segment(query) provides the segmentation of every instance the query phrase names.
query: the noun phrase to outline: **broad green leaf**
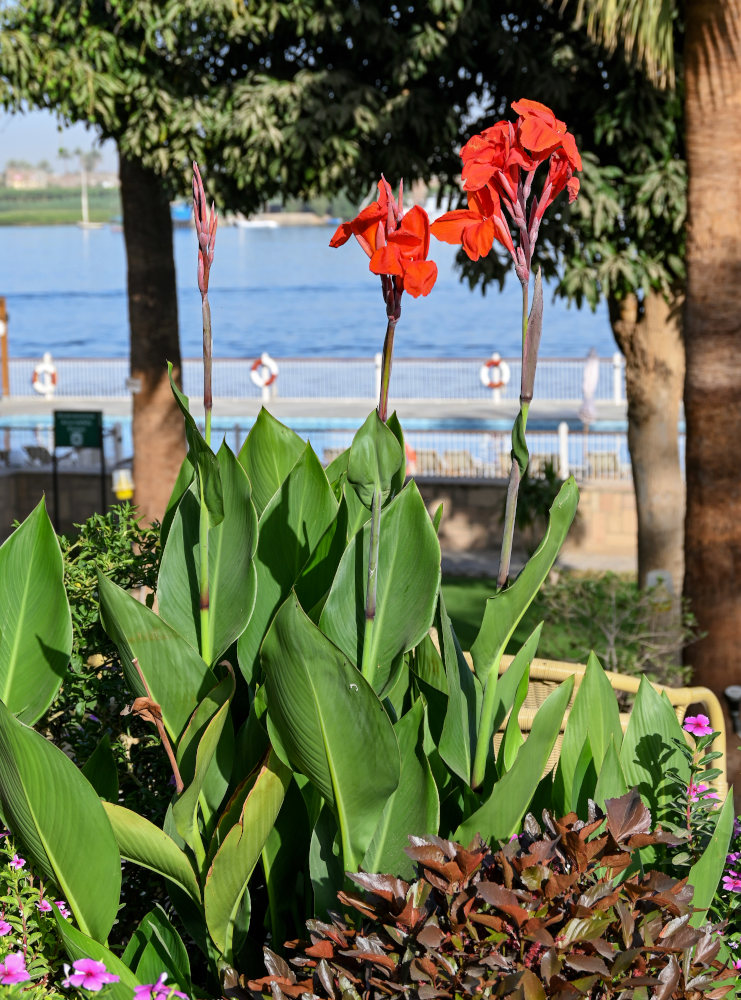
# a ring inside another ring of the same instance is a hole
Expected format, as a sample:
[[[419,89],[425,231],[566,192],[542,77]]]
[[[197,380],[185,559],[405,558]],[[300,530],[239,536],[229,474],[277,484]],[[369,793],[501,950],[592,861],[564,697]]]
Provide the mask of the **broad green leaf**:
[[[0,547],[0,698],[15,715],[30,726],[42,716],[58,691],[69,662],[72,646],[72,623],[63,578],[63,562],[58,542],[50,522],[42,499],[33,511]]]
[[[209,618],[211,645],[211,664],[216,664],[245,628],[254,606],[256,587],[256,576],[252,560],[257,543],[257,521],[247,476],[226,444],[222,444],[217,456],[223,491],[223,518],[219,524],[210,528],[208,535]],[[199,531],[200,509],[197,487],[193,484],[182,498],[174,516],[162,557],[157,588],[159,615],[197,650],[201,652],[200,588],[201,580]]]
[[[620,753],[620,763],[629,788],[635,787],[649,809],[655,822],[662,823],[666,808],[674,804],[676,793],[676,780],[667,772],[671,769],[677,769],[680,781],[686,785],[690,778],[689,766],[685,757],[671,740],[684,741],[684,734],[671,705],[658,693],[644,676],[641,681],[631,713],[629,723],[623,738]]]
[[[401,462],[395,474],[392,476],[390,486],[390,496],[394,496],[401,492],[404,486],[406,475],[406,451],[403,431],[399,420],[395,410],[388,418],[386,426],[391,430],[398,442],[401,450]],[[437,533],[437,527],[435,529]]]
[[[171,526],[179,504],[187,490],[193,482],[195,477],[195,471],[187,454],[182,463],[162,520],[160,532],[160,549],[164,551]]]
[[[198,814],[199,800],[203,792],[207,775],[213,763],[229,711],[229,707],[235,690],[234,675],[230,672],[196,710],[179,743],[177,755],[179,763],[185,759],[188,764],[188,771],[192,771],[192,779],[172,804],[172,817],[177,831],[186,843],[195,850],[195,845],[200,844],[200,836],[198,828]],[[223,785],[225,791],[229,777],[225,775]],[[194,765],[192,759],[194,746],[196,751]]]
[[[310,895],[311,888],[305,877],[304,866],[296,865],[296,857],[308,858],[310,849],[311,830],[303,797],[296,781],[292,780],[288,786],[284,800],[275,822],[266,839],[261,856],[261,862],[268,899],[268,912],[273,941],[285,941],[289,939],[293,930],[304,926],[305,914],[309,912],[319,917],[319,911],[311,906]]]
[[[588,737],[594,761],[595,771],[599,774],[607,748],[612,740],[617,748],[622,743],[622,731],[616,695],[594,653],[590,653],[585,673],[577,692],[568,719],[559,756],[559,762],[556,778],[556,787],[563,790],[559,794],[559,810],[565,814],[576,806],[572,795],[575,767],[585,741]]]
[[[551,693],[537,711],[530,733],[522,747],[513,766],[494,786],[489,798],[474,813],[463,820],[453,838],[465,844],[470,843],[476,833],[480,833],[486,841],[506,839],[516,832],[536,790],[560,730],[564,714],[573,690],[574,680],[572,675]]]
[[[348,447],[336,457],[325,469],[325,473],[330,484],[335,487],[341,488],[347,478],[350,449]]]
[[[351,540],[364,525],[369,522],[371,515],[370,509],[365,506],[358,497],[356,492],[349,483],[345,482],[342,491],[342,496],[347,508],[347,540]]]
[[[379,491],[383,503],[389,497],[394,479],[404,463],[404,452],[393,430],[379,418],[378,411],[374,409],[354,437],[350,450],[347,472],[348,481],[352,486],[363,504],[370,509],[375,491]]]
[[[259,858],[267,837],[275,822],[291,778],[291,773],[271,750],[244,802],[238,822],[229,830],[210,866],[204,889],[204,902],[206,921],[212,939],[227,961],[233,962],[232,943],[239,907],[250,877]]]
[[[107,802],[103,804],[119,848],[121,857],[159,874],[181,888],[196,904],[200,904],[200,892],[197,880],[187,854],[161,829],[137,813],[124,807]]]
[[[146,690],[133,664],[133,658],[137,659],[150,691],[152,699],[160,705],[165,726],[171,738],[177,740],[199,702],[216,684],[215,676],[196,651],[173,629],[148,608],[102,575],[98,573],[101,613],[101,617],[105,630],[117,646],[129,689],[137,696],[146,696]]]
[[[707,909],[713,901],[722,875],[726,865],[726,860],[734,824],[734,811],[733,794],[732,789],[727,795],[724,804],[717,814],[717,821],[711,838],[701,857],[691,868],[687,878],[688,884],[695,888],[691,904],[698,909],[690,919],[690,924],[695,927],[700,927],[708,921]]]
[[[440,580],[440,553],[439,542],[416,484],[412,482],[381,512],[377,578],[376,614],[371,647],[372,663],[381,668],[379,676],[385,680],[387,669],[396,656],[413,648],[429,632],[435,612]],[[362,661],[368,565],[370,546],[370,524],[366,524],[351,541],[343,556],[320,619],[320,629],[357,665]]]
[[[340,651],[309,620],[292,594],[279,610],[262,647],[262,661],[266,677],[268,712],[294,767],[308,777],[336,812],[342,836],[345,869],[355,871],[371,840],[386,801],[398,786],[400,770],[399,750],[391,722],[369,684]]]
[[[578,491],[574,478],[570,477],[562,486],[550,510],[548,526],[544,539],[512,585],[502,590],[487,600],[481,627],[471,649],[475,673],[484,690],[476,753],[472,776],[472,783],[478,787],[483,779],[482,747],[488,746],[493,734],[498,669],[501,658],[515,629],[527,610],[551,568],[567,535],[575,515],[578,501]]]
[[[142,983],[123,961],[101,943],[73,926],[70,921],[61,917],[55,906],[54,914],[59,934],[71,962],[89,958],[104,963],[107,971],[119,977],[119,981],[106,985],[106,996],[116,1000],[132,1000],[133,990]]]
[[[33,869],[43,878],[56,883],[68,902],[82,931],[99,941],[105,941],[116,917],[121,882],[119,853],[110,823],[95,791],[68,757],[50,742],[15,718],[0,701],[0,800],[3,816],[30,856]]]
[[[259,539],[255,561],[257,573],[257,596],[250,623],[238,640],[239,666],[248,682],[252,680],[259,665],[259,649],[275,612],[288,595],[337,513],[338,505],[318,460],[310,446],[306,445],[301,456],[264,510],[259,522]]]
[[[248,475],[252,488],[252,498],[259,518],[271,499],[277,491],[305,450],[305,442],[293,431],[278,421],[266,410],[262,408],[239,453],[238,460]]]
[[[493,730],[497,731],[507,715],[512,709],[523,677],[529,669],[536,654],[543,626],[542,621],[536,627],[523,645],[519,649],[507,668],[500,674],[497,681],[493,703]]]
[[[143,917],[130,939],[122,956],[123,963],[133,970],[139,982],[144,984],[155,983],[164,971],[167,975],[166,987],[191,993],[190,964],[186,948],[178,932],[172,924],[161,906],[157,905]]]
[[[189,400],[175,384],[172,375],[172,364],[168,362],[168,371],[172,392],[185,420],[185,433],[189,448],[188,458],[195,470],[199,488],[203,494],[209,517],[209,521],[212,526],[218,525],[224,516],[223,505],[223,493],[219,465],[215,455],[201,434],[189,410]]]
[[[497,668],[502,655],[517,625],[525,613],[551,569],[572,524],[578,501],[578,489],[572,476],[562,486],[550,510],[547,531],[541,543],[512,585],[502,590],[487,600],[481,628],[471,649],[475,672],[482,684],[486,684],[490,672]]]
[[[439,799],[434,779],[422,747],[424,726],[424,703],[419,697],[414,705],[394,726],[399,748],[401,767],[399,785],[387,802],[362,863],[362,870],[372,872],[391,872],[402,878],[412,878],[415,868],[414,863],[405,853],[410,833],[420,836],[437,833],[439,825]]]
[[[337,904],[337,893],[342,889],[344,880],[340,834],[336,818],[329,806],[325,803],[321,809],[312,829],[309,851],[309,869],[314,905],[311,912],[321,919],[326,919],[329,911],[335,909]]]
[[[312,619],[317,620],[331,586],[347,544],[348,520],[348,505],[343,495],[336,516],[323,535],[295,584],[295,590],[300,602]]]
[[[92,786],[98,796],[112,802],[117,802],[119,785],[116,765],[111,748],[108,733],[106,732],[85,764],[82,769],[82,773]]]
[[[511,769],[518,752],[524,741],[524,737],[520,728],[518,717],[519,712],[526,698],[529,687],[529,669],[526,669],[522,675],[516,690],[514,700],[503,736],[497,760],[499,771],[502,775]]]
[[[618,798],[628,792],[628,787],[620,765],[618,744],[612,736],[605,752],[598,775],[597,783],[593,798],[597,805],[604,810],[606,799]],[[622,730],[619,737],[622,743]]]
[[[465,782],[470,780],[472,757],[476,734],[477,702],[481,692],[476,690],[477,682],[466,661],[456,637],[444,603],[442,588],[439,594],[438,632],[448,694],[445,714],[439,744],[439,753],[449,768]]]

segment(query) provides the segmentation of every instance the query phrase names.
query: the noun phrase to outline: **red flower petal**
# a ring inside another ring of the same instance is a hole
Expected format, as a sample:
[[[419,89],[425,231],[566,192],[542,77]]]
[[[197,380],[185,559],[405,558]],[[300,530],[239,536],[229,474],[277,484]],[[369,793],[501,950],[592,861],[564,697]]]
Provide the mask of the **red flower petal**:
[[[425,296],[430,292],[436,280],[438,271],[434,261],[419,260],[407,263],[404,269],[404,290],[414,297]]]
[[[454,210],[442,215],[431,224],[430,231],[438,240],[452,244],[461,244],[463,233],[466,227],[481,221],[481,216],[479,212],[468,210]]]
[[[369,265],[370,269],[373,273],[381,275],[385,274],[398,275],[402,275],[403,271],[400,259],[400,253],[399,249],[391,245],[387,245],[376,250],[372,256]]]

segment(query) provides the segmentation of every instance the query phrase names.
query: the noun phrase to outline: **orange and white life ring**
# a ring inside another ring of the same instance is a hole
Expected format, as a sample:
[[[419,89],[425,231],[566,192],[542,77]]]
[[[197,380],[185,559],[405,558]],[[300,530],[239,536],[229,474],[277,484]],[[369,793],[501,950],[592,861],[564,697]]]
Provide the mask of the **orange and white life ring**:
[[[484,387],[493,390],[499,390],[506,387],[510,379],[510,369],[507,363],[501,359],[500,355],[496,352],[480,367],[480,380]]]
[[[42,360],[34,369],[32,376],[32,386],[35,391],[41,395],[49,396],[53,395],[57,384],[57,371],[52,361],[50,353],[46,352],[43,356]]]
[[[250,377],[253,383],[259,388],[265,388],[270,386],[276,381],[279,371],[277,364],[266,352],[263,352],[260,357],[254,361],[250,371]]]

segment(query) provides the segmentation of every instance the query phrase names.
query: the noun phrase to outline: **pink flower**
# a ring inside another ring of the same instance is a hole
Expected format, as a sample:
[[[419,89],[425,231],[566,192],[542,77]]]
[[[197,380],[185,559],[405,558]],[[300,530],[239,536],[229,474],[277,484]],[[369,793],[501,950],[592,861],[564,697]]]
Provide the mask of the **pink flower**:
[[[732,963],[732,968],[737,971],[741,970],[741,959],[738,959]]]
[[[54,904],[59,910],[62,917],[66,919],[70,917],[70,912],[66,905],[66,902],[63,900],[56,900]]]
[[[0,964],[0,983],[5,984],[11,984],[29,981],[30,977],[25,966],[25,959],[22,952],[16,952],[6,956],[4,962]]]
[[[718,794],[715,790],[710,789],[708,785],[701,783],[695,784],[690,782],[688,789],[688,793],[690,802],[696,802],[707,799],[720,799]]]
[[[134,989],[134,1000],[164,1000],[171,997],[179,997],[188,1000],[187,995],[181,992],[168,987],[164,984],[168,974],[163,972],[158,979],[156,983],[137,986]]]
[[[19,870],[23,868],[26,863],[25,859],[24,859],[17,854],[14,854],[13,858],[9,863],[10,867]]]
[[[722,880],[724,889],[730,891],[741,892],[741,878],[736,871],[731,870],[726,874],[724,875]]]
[[[66,978],[62,981],[64,986],[82,987],[89,990],[97,992],[106,984],[119,981],[119,977],[106,971],[105,963],[89,959],[83,959],[73,962],[74,971],[70,976],[69,967],[65,965]]]
[[[0,936],[4,936],[11,932],[13,928],[11,924],[4,919],[0,919]]]
[[[741,858],[741,852],[733,852],[728,854],[726,859],[727,863],[734,863]]]
[[[699,714],[696,716],[685,717],[683,729],[697,737],[699,737],[712,734],[714,730],[710,724],[709,718],[703,714]]]
[[[42,899],[36,904],[40,912],[47,913],[51,911],[52,907],[48,900]]]

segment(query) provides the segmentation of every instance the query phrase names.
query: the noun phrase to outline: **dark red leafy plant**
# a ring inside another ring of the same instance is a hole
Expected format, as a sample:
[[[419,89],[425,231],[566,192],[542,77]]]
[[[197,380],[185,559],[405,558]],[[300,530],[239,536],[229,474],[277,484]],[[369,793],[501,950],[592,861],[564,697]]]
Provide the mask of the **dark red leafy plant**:
[[[638,848],[673,839],[659,829],[652,832],[650,815],[635,791],[606,803],[606,817],[596,813],[584,824],[573,812],[559,821],[544,811],[544,829],[529,815],[522,835],[494,852],[479,840],[468,848],[437,837],[412,838],[408,852],[418,865],[418,878],[411,884],[389,875],[359,873],[350,876],[365,892],[340,892],[338,900],[354,917],[334,915],[332,922],[308,921],[310,941],[287,944],[298,954],[288,962],[266,949],[267,977],[242,983],[232,995],[271,993],[274,1000],[305,995],[343,1000],[374,1000],[398,996],[421,1000],[485,997],[572,1000],[582,998],[722,998],[730,994],[732,973],[717,958],[721,940],[718,927],[691,928],[691,889],[685,882],[660,873],[629,874]]]

